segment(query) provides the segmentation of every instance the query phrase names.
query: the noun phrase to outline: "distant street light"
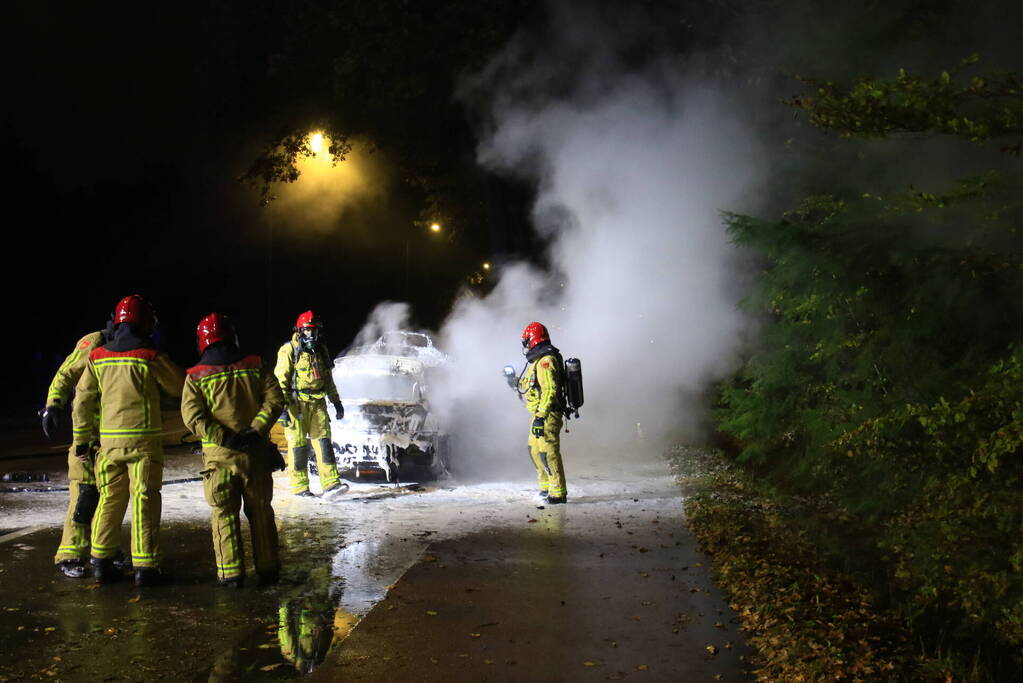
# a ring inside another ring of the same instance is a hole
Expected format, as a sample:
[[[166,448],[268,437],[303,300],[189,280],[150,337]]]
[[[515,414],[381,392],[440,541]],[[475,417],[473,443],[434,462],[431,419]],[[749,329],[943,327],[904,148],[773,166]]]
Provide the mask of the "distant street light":
[[[435,232],[439,232],[441,229],[441,225],[438,223],[432,223],[430,227],[431,231]]]
[[[491,264],[488,262],[484,262],[482,265],[483,269],[489,271],[491,267]]]

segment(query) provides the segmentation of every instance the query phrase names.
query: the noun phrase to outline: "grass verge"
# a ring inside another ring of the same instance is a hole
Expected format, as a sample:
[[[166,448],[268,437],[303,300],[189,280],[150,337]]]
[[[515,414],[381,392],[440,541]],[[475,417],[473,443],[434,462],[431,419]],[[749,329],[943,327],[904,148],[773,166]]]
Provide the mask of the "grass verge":
[[[828,509],[818,501],[778,496],[759,487],[746,472],[716,453],[678,446],[670,455],[673,467],[686,495],[685,508],[688,522],[703,551],[713,556],[719,585],[740,617],[749,642],[754,649],[753,672],[758,681],[951,681],[956,679],[940,659],[923,655],[897,615],[876,605],[870,591],[841,569],[842,560],[823,550],[806,529],[828,523]]]

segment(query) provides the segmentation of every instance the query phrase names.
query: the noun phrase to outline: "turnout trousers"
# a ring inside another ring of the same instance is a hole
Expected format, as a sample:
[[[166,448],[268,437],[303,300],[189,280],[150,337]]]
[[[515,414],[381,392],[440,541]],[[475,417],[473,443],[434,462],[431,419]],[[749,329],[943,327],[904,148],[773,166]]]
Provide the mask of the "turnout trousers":
[[[566,495],[567,491],[560,447],[560,434],[564,418],[558,413],[549,413],[544,424],[544,434],[541,438],[534,436],[531,431],[528,441],[530,456],[537,471],[539,488],[540,492],[547,492],[552,497],[562,497]]]
[[[279,541],[272,505],[273,485],[272,473],[265,463],[256,464],[248,453],[239,453],[226,462],[222,459],[206,461],[206,467],[203,472],[205,498],[211,508],[211,529],[218,580],[244,577],[245,567],[240,514],[243,509],[251,530],[253,562],[257,573],[263,575],[280,570]]]
[[[129,501],[132,507],[131,524],[131,551],[132,563],[135,568],[159,568],[159,530],[162,500],[161,495],[163,464],[162,446],[158,442],[150,445],[128,448],[102,448],[96,457],[95,475],[99,492],[99,501],[92,523],[92,557],[102,559],[114,557],[119,552],[121,526]]]
[[[74,454],[76,448],[72,445],[68,455],[69,502],[65,517],[62,537],[54,559],[55,564],[65,560],[79,559],[84,560],[88,559],[90,546],[90,525],[85,523],[79,523],[72,520],[78,501],[81,485],[96,485],[92,462],[82,463]]]
[[[285,428],[285,434],[289,447],[289,475],[292,494],[302,493],[309,490],[308,467],[308,460],[310,456],[310,447],[315,451],[320,481],[323,491],[338,484],[340,480],[332,444],[329,420],[325,399],[319,399],[308,401],[299,399],[299,410],[289,410],[290,426]]]

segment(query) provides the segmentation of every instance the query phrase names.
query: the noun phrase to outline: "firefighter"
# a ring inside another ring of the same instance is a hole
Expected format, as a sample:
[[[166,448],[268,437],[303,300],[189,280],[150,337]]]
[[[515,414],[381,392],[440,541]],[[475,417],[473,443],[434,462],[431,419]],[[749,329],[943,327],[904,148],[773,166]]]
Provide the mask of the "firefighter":
[[[89,526],[98,498],[91,457],[77,458],[73,444],[68,453],[69,501],[64,523],[63,534],[54,559],[57,569],[66,576],[79,579],[85,575],[85,561],[89,555]],[[103,345],[104,339],[101,330],[83,336],[58,369],[48,389],[45,407],[41,413],[43,431],[48,439],[53,439],[77,383],[88,363],[90,351]],[[90,442],[95,442],[95,434]]]
[[[552,345],[547,328],[538,322],[532,322],[524,330],[521,337],[523,349],[528,363],[519,380],[518,389],[524,395],[526,406],[533,418],[528,443],[530,455],[538,474],[540,495],[549,505],[566,503],[567,492],[560,448],[560,434],[563,422],[563,364],[559,350]]]
[[[340,481],[333,448],[326,399],[332,403],[338,420],[343,419],[344,410],[331,373],[332,363],[326,348],[320,339],[321,323],[310,310],[298,316],[291,340],[280,347],[274,372],[284,395],[286,409],[281,418],[289,448],[289,463],[291,490],[295,496],[309,497],[313,495],[309,488],[307,465],[311,446],[316,453],[319,476],[325,498],[333,497],[348,490],[348,485]]]
[[[90,351],[88,364],[77,386],[73,409],[73,433],[76,456],[83,457],[90,453],[93,433],[99,432],[99,448],[94,467],[100,499],[92,523],[91,563],[95,581],[108,584],[119,576],[112,559],[118,555],[121,526],[128,503],[132,504],[131,555],[137,585],[148,586],[158,582],[160,577],[159,527],[163,468],[161,394],[180,398],[184,380],[183,371],[164,354],[156,350],[152,337],[157,322],[151,304],[137,294],[123,298],[117,305],[112,318],[112,331],[104,346]]]
[[[283,408],[284,400],[275,378],[257,355],[242,356],[233,324],[224,314],[212,313],[198,323],[197,340],[200,356],[198,364],[186,371],[181,410],[185,426],[202,440],[204,493],[211,510],[211,523],[218,582],[222,587],[237,588],[242,586],[245,574],[240,514],[243,505],[251,530],[253,559],[260,586],[278,582],[280,568],[278,535],[271,504],[273,491],[272,472],[274,468],[268,449],[275,449],[266,438],[272,425]]]

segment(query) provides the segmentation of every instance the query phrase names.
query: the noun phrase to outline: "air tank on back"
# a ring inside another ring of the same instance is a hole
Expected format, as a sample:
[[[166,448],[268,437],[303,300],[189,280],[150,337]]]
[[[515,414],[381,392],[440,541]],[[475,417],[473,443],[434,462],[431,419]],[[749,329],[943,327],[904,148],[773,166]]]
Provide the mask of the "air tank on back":
[[[576,358],[569,358],[565,362],[566,397],[569,410],[574,412],[574,416],[578,419],[579,415],[578,411],[583,405],[584,401],[583,380],[580,360]]]

